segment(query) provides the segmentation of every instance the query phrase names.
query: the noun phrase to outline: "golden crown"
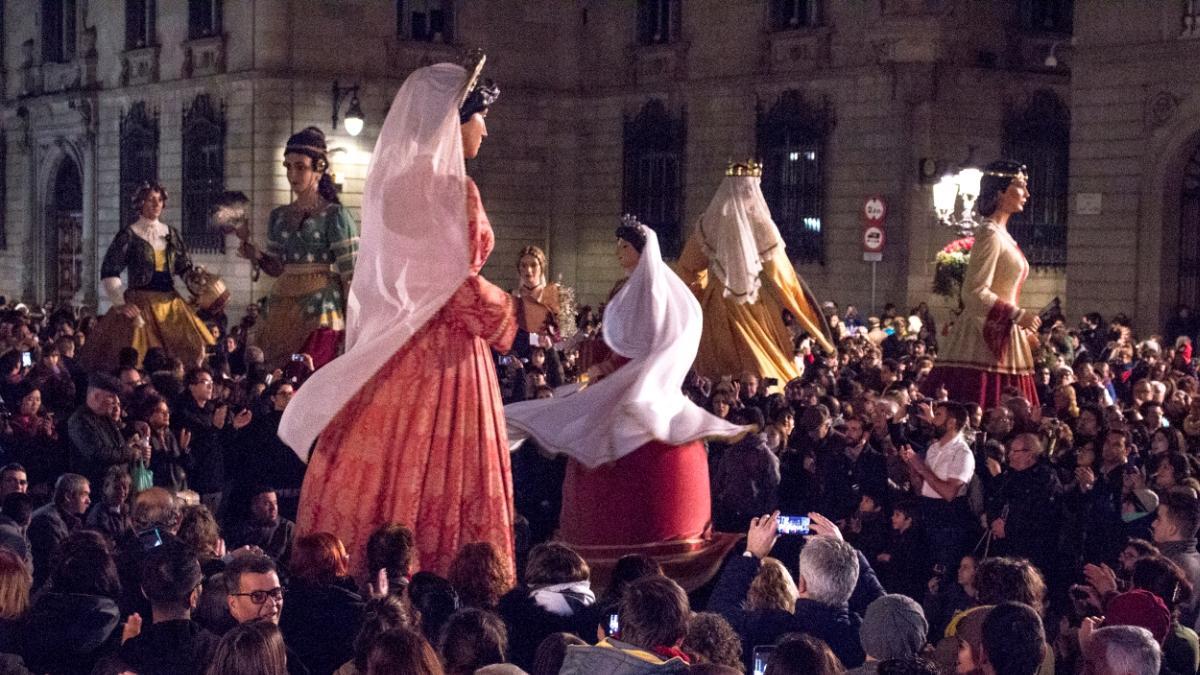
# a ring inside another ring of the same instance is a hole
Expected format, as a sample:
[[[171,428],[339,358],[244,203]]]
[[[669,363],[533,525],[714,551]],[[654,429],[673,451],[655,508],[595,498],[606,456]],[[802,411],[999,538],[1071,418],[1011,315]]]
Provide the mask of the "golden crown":
[[[486,54],[480,49],[476,48],[469,51],[464,57],[463,65],[468,74],[464,87],[459,98],[459,103],[460,107],[464,103],[477,83],[486,62]]]
[[[745,176],[761,178],[763,171],[763,164],[752,159],[742,162],[730,162],[727,167],[725,174],[727,176]]]

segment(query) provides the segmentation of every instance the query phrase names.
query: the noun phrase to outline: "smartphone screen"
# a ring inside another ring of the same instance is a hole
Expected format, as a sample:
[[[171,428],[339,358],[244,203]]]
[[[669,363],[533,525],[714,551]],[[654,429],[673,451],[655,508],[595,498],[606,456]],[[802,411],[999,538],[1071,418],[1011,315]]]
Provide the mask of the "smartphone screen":
[[[775,648],[773,645],[761,645],[753,648],[753,655],[754,675],[764,675],[771,655]]]
[[[607,629],[607,635],[616,635],[619,631],[619,619],[617,613],[608,614]]]
[[[33,363],[32,354],[31,352],[26,351],[21,353],[21,363],[22,367],[32,367]]]
[[[535,333],[529,333],[529,342],[530,346],[535,347],[540,347],[540,338],[539,334]]]
[[[780,515],[778,518],[778,533],[781,535],[805,535],[810,533],[810,518],[807,516],[788,516]]]

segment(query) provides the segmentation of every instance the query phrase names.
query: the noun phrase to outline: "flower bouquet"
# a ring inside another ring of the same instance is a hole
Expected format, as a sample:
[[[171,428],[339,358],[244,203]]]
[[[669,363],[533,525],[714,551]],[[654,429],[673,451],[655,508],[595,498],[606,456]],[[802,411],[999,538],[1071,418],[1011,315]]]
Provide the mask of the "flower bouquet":
[[[970,253],[974,243],[974,237],[970,236],[951,241],[935,255],[935,270],[932,288],[933,293],[958,301],[958,311],[961,312],[963,306],[961,291],[970,257]]]

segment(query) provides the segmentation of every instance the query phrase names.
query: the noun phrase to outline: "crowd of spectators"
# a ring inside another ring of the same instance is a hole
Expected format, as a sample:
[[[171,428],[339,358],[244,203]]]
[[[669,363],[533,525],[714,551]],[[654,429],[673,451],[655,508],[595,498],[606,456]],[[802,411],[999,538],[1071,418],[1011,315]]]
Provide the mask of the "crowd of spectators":
[[[1136,340],[1125,317],[1048,320],[1039,337],[1038,406],[1011,390],[1002,404],[986,410],[924,393],[922,383],[936,362],[937,331],[926,307],[869,317],[824,306],[839,343],[837,355],[817,354],[797,335],[804,377],[780,384],[750,372],[686,380],[684,392],[717,415],[758,429],[735,443],[708,442],[714,529],[746,535],[711,583],[688,594],[650,557],[622,557],[604,587],[593,586],[588,563],[555,537],[564,464],[528,443],[513,456],[518,573],[490,544],[469,543],[459,553],[447,578],[412,569],[413,533],[404,522],[376,530],[364,551],[350,551],[330,532],[294,536],[294,520],[305,466],[275,435],[282,413],[313,368],[302,354],[283,370],[266,370],[260,349],[245,344],[254,313],[235,326],[213,323],[219,345],[199,363],[182,363],[158,350],[123,352],[118,363],[85,369],[85,346],[93,321],[74,308],[3,306],[0,317],[0,672],[9,673],[657,673],[1075,673],[1198,673],[1199,669],[1200,387],[1191,346],[1200,326],[1184,312],[1160,335]],[[574,379],[578,361],[569,347],[548,366],[544,346],[524,358],[496,355],[505,401],[554,396],[554,386]],[[809,517],[808,535],[778,534],[780,515]],[[575,346],[592,336],[599,323],[584,307]],[[366,560],[367,578],[352,578],[350,558]]]

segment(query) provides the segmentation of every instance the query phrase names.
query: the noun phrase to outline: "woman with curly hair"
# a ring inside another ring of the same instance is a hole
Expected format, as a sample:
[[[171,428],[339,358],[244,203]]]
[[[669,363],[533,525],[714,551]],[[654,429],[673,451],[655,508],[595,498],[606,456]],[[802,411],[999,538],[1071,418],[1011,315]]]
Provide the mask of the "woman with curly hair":
[[[680,648],[688,655],[693,666],[699,664],[716,664],[740,669],[742,665],[742,648],[740,638],[729,622],[718,614],[707,612],[697,612],[689,619],[687,633]]]
[[[318,532],[298,538],[295,542],[289,566],[291,579],[284,596],[286,611],[281,616],[279,624],[287,642],[301,661],[314,673],[331,673],[354,656],[353,644],[361,624],[365,603],[349,574],[349,558],[341,541],[329,532]]]
[[[777,609],[790,613],[794,611],[798,594],[798,589],[792,577],[784,565],[777,559],[768,557],[763,559],[759,570],[752,582],[746,598],[746,609],[751,610]]]
[[[514,582],[507,562],[494,545],[488,542],[477,542],[464,545],[452,562],[448,578],[457,592],[463,607],[472,607],[488,610],[495,610],[501,597],[513,587]]]

